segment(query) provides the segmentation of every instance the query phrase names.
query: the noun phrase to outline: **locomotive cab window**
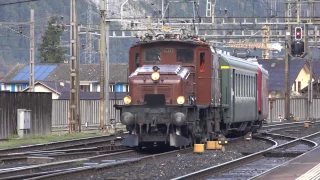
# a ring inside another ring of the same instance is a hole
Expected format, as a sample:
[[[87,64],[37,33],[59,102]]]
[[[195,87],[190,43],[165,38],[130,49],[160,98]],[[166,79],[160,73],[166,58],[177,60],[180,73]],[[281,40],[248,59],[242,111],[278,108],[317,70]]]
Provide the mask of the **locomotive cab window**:
[[[200,72],[205,72],[205,53],[200,53]]]
[[[160,62],[161,60],[161,48],[149,48],[145,50],[145,62]]]
[[[194,53],[193,49],[189,48],[185,48],[183,49],[177,49],[177,62],[188,63],[193,63],[194,61]]]
[[[135,55],[135,63],[137,65],[135,65],[137,69],[140,65],[140,55],[141,54],[137,53]]]

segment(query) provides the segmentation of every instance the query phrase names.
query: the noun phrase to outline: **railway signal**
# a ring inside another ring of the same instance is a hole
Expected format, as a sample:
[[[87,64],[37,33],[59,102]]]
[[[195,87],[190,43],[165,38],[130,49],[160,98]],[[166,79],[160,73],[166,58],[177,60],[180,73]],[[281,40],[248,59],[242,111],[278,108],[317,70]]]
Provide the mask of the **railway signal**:
[[[302,40],[302,28],[300,27],[296,27],[295,30],[295,40]]]

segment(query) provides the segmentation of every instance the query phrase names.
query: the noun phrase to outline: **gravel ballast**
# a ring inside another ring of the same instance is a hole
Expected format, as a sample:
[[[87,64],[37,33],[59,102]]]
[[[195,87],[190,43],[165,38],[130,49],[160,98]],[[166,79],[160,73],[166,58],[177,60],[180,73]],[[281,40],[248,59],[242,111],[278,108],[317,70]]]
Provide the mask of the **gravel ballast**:
[[[131,167],[120,167],[112,172],[101,172],[93,174],[86,178],[92,180],[106,179],[112,177],[119,177],[127,179],[168,179],[176,177],[209,167],[230,161],[238,158],[243,157],[242,152],[255,152],[259,151],[264,150],[272,146],[272,144],[261,140],[252,139],[252,141],[246,141],[241,139],[230,142],[225,147],[225,153],[220,150],[207,150],[201,154],[187,153],[189,154],[178,154],[175,158],[161,159],[155,159],[154,163],[144,164],[140,166],[136,166],[132,165]]]

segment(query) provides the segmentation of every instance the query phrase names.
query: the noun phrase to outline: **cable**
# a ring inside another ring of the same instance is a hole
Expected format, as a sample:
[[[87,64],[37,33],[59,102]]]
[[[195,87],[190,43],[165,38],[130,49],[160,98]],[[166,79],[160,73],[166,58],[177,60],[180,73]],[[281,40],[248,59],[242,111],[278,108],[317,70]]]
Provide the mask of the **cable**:
[[[39,1],[41,0],[24,0],[26,1],[12,2],[13,3],[0,4],[0,6],[4,6],[17,4],[26,3]]]

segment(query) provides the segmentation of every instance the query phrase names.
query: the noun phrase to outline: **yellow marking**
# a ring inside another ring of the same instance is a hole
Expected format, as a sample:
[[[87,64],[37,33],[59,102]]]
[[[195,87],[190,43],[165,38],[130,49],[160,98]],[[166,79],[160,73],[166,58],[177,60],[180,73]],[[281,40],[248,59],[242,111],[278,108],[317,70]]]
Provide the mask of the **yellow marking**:
[[[204,144],[194,144],[194,152],[197,153],[203,153],[205,151]]]
[[[167,31],[171,30],[171,27],[169,26],[163,26],[162,29],[163,31]]]
[[[221,66],[221,69],[230,69],[230,66]]]

